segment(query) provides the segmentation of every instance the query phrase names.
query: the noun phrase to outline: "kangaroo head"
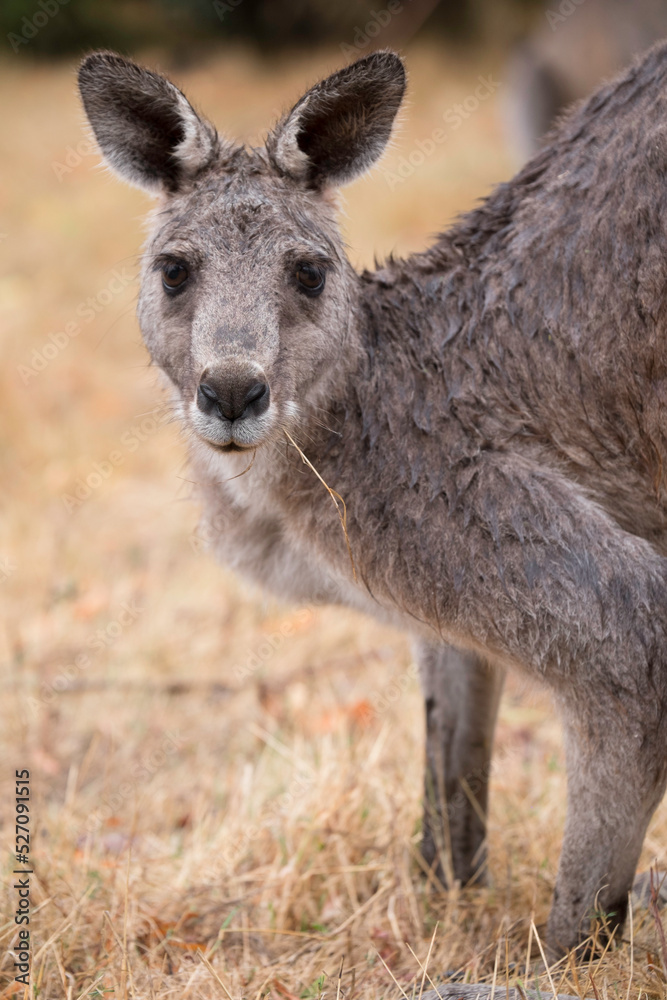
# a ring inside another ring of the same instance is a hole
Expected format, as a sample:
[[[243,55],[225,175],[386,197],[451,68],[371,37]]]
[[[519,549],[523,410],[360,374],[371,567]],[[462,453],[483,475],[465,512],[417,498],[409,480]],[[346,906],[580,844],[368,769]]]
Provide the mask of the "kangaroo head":
[[[315,403],[344,361],[354,316],[357,278],[346,257],[336,220],[332,190],[364,172],[383,152],[405,89],[405,73],[399,57],[386,51],[371,54],[315,85],[273,129],[262,148],[248,148],[219,137],[214,127],[198,115],[181,92],[170,81],[113,53],[101,52],[88,56],[79,70],[79,84],[85,111],[106,161],[117,174],[158,196],[143,260],[138,312],[143,335],[154,362],[164,370],[177,390],[186,422],[199,438],[223,452],[254,448],[271,439],[310,402]]]

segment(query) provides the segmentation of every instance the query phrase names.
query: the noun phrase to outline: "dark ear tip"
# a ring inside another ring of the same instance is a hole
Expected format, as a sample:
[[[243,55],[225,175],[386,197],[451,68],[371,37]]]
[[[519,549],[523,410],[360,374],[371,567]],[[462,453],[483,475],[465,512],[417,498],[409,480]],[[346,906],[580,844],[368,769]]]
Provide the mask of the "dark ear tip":
[[[400,101],[406,88],[407,78],[404,62],[398,54],[392,50],[385,49],[375,51],[357,60],[348,66],[346,70],[355,72],[363,71],[381,80],[385,85],[397,88]]]
[[[78,72],[78,76],[79,84],[94,77],[97,73],[106,69],[119,69],[131,67],[134,65],[131,61],[127,59],[115,52],[108,50],[97,50],[86,55],[80,64]]]
[[[404,63],[400,56],[394,51],[389,49],[377,50],[355,61],[352,65],[360,66],[365,65],[369,68],[376,68],[395,75],[405,77],[406,72]]]
[[[364,58],[370,61],[375,59],[378,63],[394,69],[405,71],[403,61],[396,51],[389,49],[380,49],[374,51]]]

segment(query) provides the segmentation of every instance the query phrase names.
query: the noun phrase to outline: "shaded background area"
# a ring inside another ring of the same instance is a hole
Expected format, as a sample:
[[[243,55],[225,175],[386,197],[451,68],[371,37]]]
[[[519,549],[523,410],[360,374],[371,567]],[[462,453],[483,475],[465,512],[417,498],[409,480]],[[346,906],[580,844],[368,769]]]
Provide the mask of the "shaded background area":
[[[0,11],[0,400],[0,830],[2,882],[0,989],[11,995],[13,923],[11,779],[15,768],[30,767],[34,802],[34,978],[42,996],[220,996],[221,987],[200,957],[202,952],[235,996],[314,997],[334,991],[341,958],[346,997],[389,997],[418,981],[437,925],[428,968],[432,978],[534,982],[539,952],[530,922],[541,932],[553,887],[565,807],[565,781],[558,724],[548,699],[513,678],[504,697],[498,731],[489,830],[492,887],[444,894],[421,878],[418,858],[423,740],[422,704],[406,638],[347,611],[282,605],[250,590],[212,561],[200,536],[184,444],[146,355],[134,315],[143,218],[151,201],[108,175],[88,139],[74,88],[78,56],[94,46],[115,47],[167,72],[223,133],[258,144],[275,117],[318,78],[375,47],[391,45],[403,52],[410,73],[409,98],[393,145],[375,171],[343,192],[341,223],[355,265],[423,248],[432,234],[513,172],[536,137],[525,108],[548,116],[561,91],[580,95],[656,28],[650,18],[665,5],[592,1],[546,6],[525,2],[300,4],[71,0],[5,0]],[[567,966],[556,973],[556,986],[572,994],[632,987],[658,997],[664,988],[659,939],[652,917],[638,909],[634,919],[635,951],[611,952],[579,980]],[[642,863],[667,867],[667,810],[662,806],[651,825]]]
[[[128,48],[159,46],[189,60],[222,44],[242,40],[268,51],[338,43],[375,20],[383,27],[384,15],[400,6],[403,26],[389,33],[392,41],[405,40],[422,26],[440,36],[461,43],[477,44],[493,37],[502,44],[530,25],[541,12],[538,0],[461,0],[455,3],[442,0],[405,0],[392,6],[371,0],[344,0],[334,3],[323,0],[295,0],[289,4],[268,0],[102,0],[52,0],[60,8],[56,20],[50,0],[44,0],[44,7],[31,0],[5,0],[0,15],[0,33],[4,35],[24,29],[23,17],[29,21],[42,9],[54,20],[48,31],[34,35],[32,49],[35,54],[54,56],[75,53],[86,47],[102,46]]]

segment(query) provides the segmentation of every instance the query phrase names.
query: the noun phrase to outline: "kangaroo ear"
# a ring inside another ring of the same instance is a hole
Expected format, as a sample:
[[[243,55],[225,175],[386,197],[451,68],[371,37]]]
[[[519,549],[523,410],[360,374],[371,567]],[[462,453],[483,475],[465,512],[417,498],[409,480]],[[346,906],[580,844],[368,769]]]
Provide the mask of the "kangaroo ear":
[[[347,183],[368,169],[381,155],[390,137],[393,124],[405,91],[406,79],[403,63],[396,54],[388,51],[379,51],[366,56],[332,75],[312,88],[278,124],[267,140],[267,151],[278,170],[315,188]]]
[[[78,76],[79,89],[87,117],[103,154],[110,167],[127,181],[154,193],[161,190],[174,191],[210,161],[217,152],[219,141],[214,127],[199,117],[181,92],[165,78],[111,52],[94,52],[81,63]]]

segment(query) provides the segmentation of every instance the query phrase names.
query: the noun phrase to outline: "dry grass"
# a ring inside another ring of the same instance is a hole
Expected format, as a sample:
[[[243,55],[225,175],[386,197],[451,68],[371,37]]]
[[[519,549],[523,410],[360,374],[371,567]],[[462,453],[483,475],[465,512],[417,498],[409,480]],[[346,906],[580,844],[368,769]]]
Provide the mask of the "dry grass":
[[[82,138],[71,67],[28,67],[18,61],[0,68],[3,102],[0,270],[2,515],[0,529],[2,785],[3,911],[0,990],[24,992],[11,983],[16,895],[13,889],[13,769],[29,767],[33,786],[32,988],[39,997],[301,997],[336,994],[339,968],[345,997],[379,998],[418,988],[433,935],[426,985],[457,973],[469,981],[536,982],[549,994],[530,922],[542,930],[552,890],[564,816],[565,783],[557,724],[547,700],[510,684],[500,715],[489,834],[493,888],[440,893],[422,880],[415,853],[419,837],[423,721],[406,640],[347,612],[282,607],[244,589],[200,551],[179,431],[150,415],[160,403],[133,316],[133,283],[102,303],[114,268],[133,275],[146,200],[96,170],[90,155],[59,181],[53,169]],[[393,193],[381,174],[362,182],[349,192],[345,228],[356,260],[423,245],[429,233],[511,171],[501,140],[492,98]],[[234,53],[179,77],[198,103],[234,134],[257,136],[274,109],[297,97],[303,85],[341,60],[332,52],[265,65],[249,54]],[[389,167],[436,127],[445,108],[471,92],[479,73],[500,72],[499,65],[423,48],[408,52],[412,74],[411,108]],[[554,971],[555,988],[590,996],[665,995],[656,922],[643,910],[633,920],[634,945],[610,952],[595,966]],[[93,296],[100,310],[42,371],[25,384],[17,371]],[[61,497],[116,451],[122,460],[88,498],[69,512]],[[662,807],[651,826],[642,861],[666,866],[667,812]]]

